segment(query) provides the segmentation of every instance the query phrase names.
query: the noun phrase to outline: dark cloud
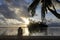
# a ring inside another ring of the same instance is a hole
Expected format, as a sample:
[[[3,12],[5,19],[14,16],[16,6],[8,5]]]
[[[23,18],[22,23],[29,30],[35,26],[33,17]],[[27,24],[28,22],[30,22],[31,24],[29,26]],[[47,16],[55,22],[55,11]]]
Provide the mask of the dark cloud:
[[[0,5],[0,12],[5,18],[10,19],[16,19],[20,21],[21,21],[23,20],[19,17],[28,17],[29,15],[27,11],[27,3],[23,0],[16,1],[12,0],[9,2],[5,2],[5,4]],[[16,10],[18,11],[16,14]],[[18,8],[19,10],[20,11],[17,10]],[[15,9],[15,8],[16,8],[17,9]],[[12,9],[13,9],[13,10],[12,11]],[[21,12],[21,10],[22,10],[22,11]]]

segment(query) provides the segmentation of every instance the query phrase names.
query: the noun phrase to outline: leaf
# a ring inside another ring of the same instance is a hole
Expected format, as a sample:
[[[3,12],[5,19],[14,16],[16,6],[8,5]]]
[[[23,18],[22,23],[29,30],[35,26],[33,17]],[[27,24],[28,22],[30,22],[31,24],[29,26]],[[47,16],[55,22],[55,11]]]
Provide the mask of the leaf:
[[[58,14],[56,10],[57,9],[53,10],[48,7],[48,11],[49,9],[52,13],[53,14],[59,19],[60,19],[60,15],[59,12]]]
[[[35,10],[37,6],[40,1],[41,0],[34,0],[32,4],[29,6],[28,10],[29,12],[31,9],[32,18],[35,14]]]
[[[31,10],[35,9],[40,1],[41,0],[34,0],[32,4],[30,5],[28,9]]]

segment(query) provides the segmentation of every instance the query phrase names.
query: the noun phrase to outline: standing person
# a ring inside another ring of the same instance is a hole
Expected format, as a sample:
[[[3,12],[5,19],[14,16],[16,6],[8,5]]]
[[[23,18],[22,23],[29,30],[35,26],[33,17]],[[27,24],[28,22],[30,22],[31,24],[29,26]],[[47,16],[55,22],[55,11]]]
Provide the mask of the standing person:
[[[18,40],[22,40],[22,30],[20,26],[18,29]]]

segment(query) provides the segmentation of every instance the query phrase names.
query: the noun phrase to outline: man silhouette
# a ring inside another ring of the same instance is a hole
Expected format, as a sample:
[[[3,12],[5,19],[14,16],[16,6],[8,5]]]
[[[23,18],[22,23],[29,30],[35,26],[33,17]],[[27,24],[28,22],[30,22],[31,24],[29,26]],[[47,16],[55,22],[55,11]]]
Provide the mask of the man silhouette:
[[[18,40],[22,40],[22,30],[20,26],[18,29]]]

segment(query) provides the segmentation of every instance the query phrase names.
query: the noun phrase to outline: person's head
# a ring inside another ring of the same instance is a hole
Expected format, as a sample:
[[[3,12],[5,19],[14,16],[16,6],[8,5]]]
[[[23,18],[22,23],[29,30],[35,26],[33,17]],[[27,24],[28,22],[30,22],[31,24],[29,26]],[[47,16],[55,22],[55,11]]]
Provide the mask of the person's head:
[[[22,30],[20,26],[18,29],[18,35],[22,35]]]

